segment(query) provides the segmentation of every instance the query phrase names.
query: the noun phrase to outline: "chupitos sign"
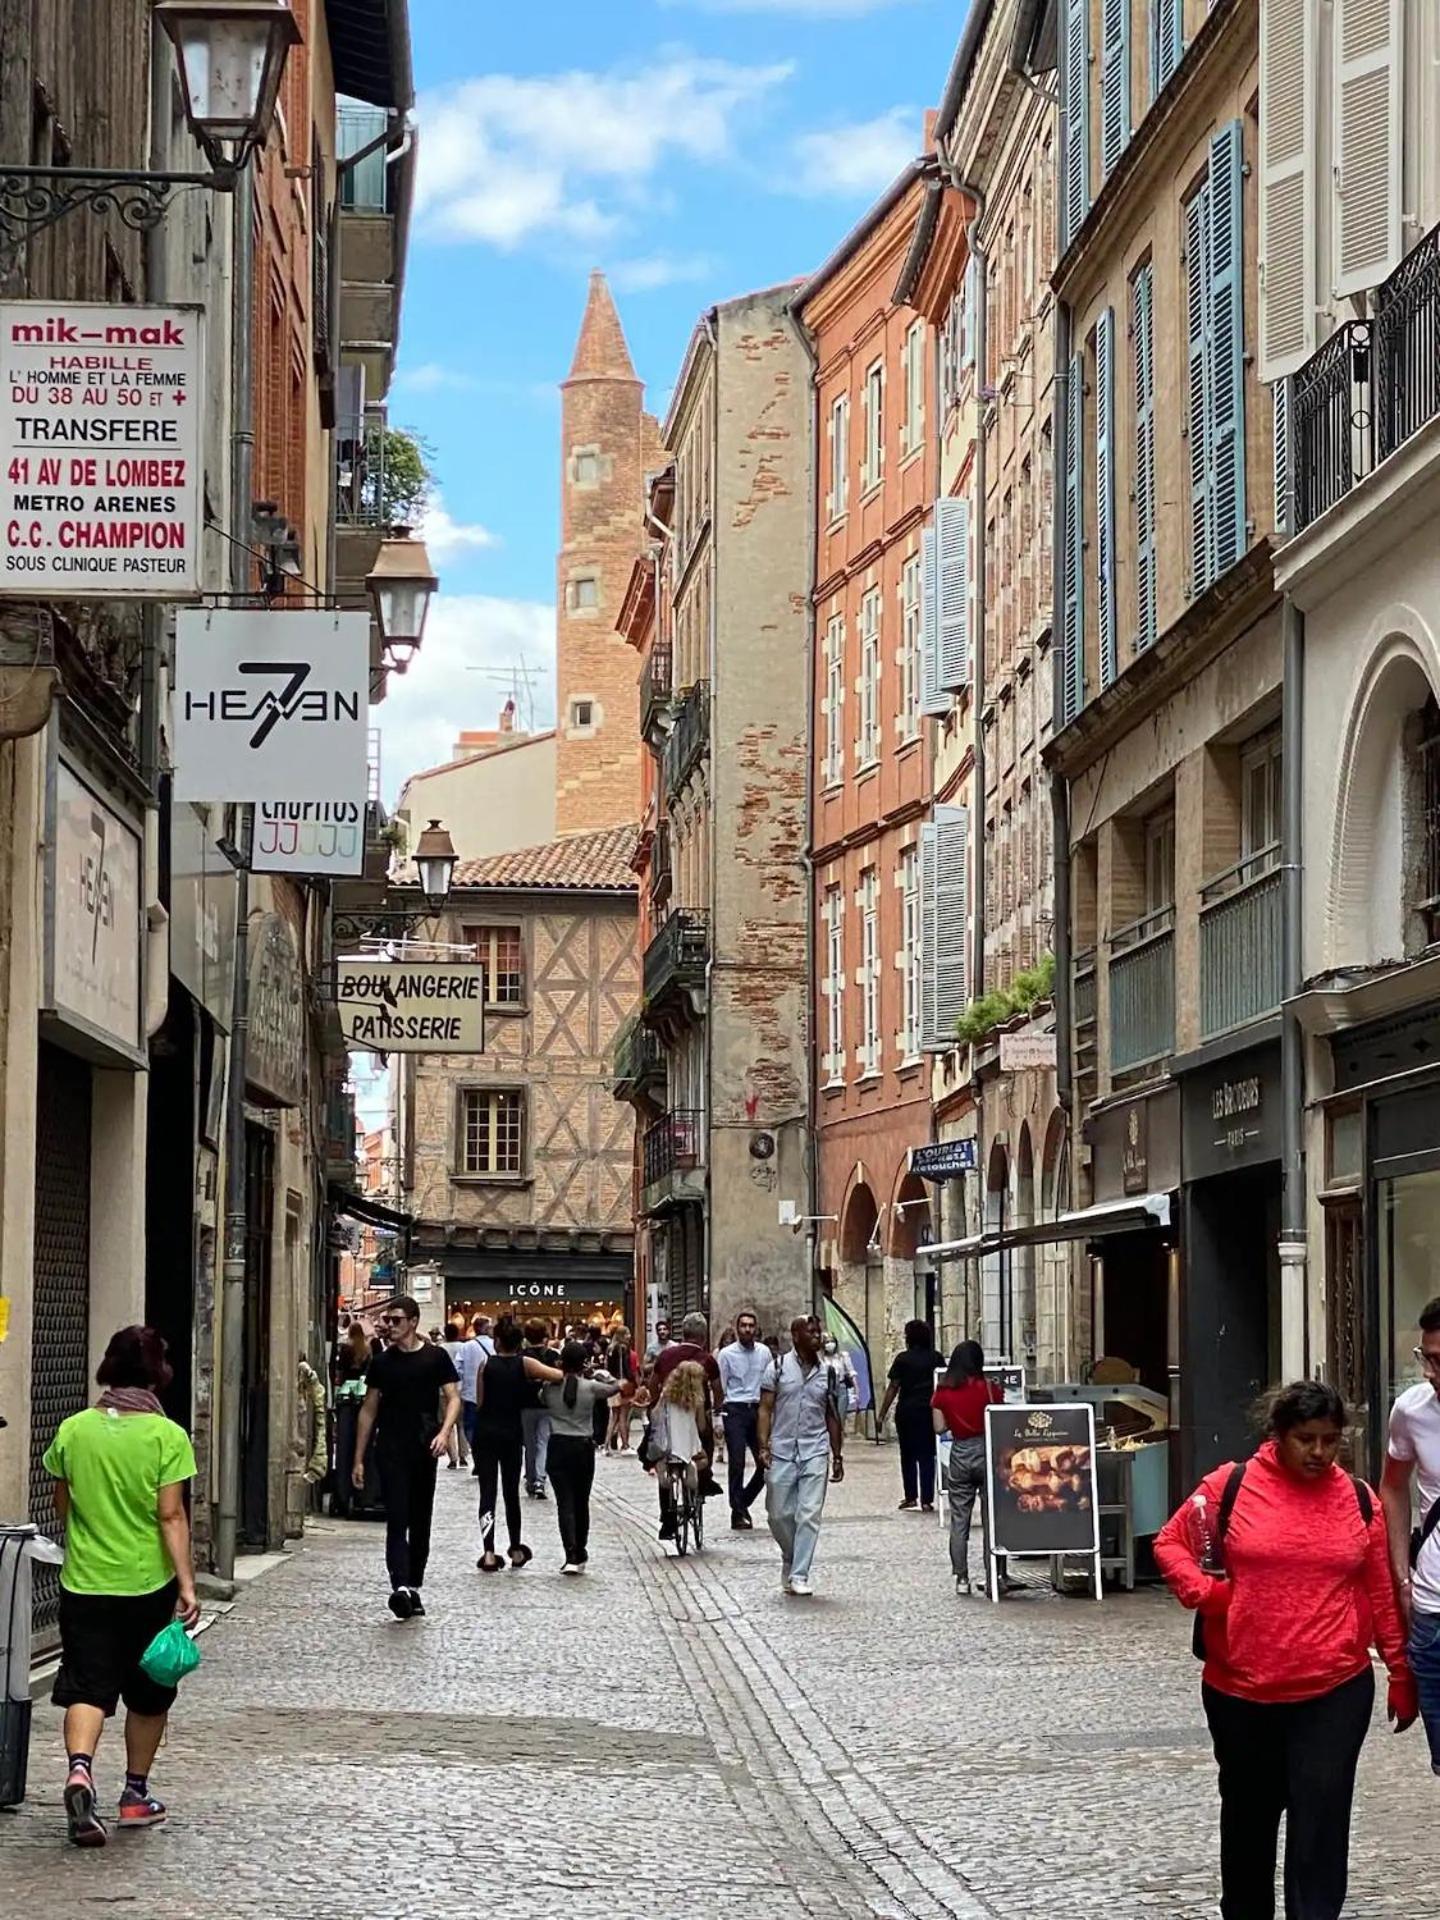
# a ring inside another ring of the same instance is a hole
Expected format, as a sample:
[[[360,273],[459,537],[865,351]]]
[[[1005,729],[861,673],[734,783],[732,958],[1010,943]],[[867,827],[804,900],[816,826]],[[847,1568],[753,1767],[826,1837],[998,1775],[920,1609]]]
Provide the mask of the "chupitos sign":
[[[360,957],[337,961],[337,1000],[343,1034],[350,1044],[384,1053],[478,1053],[484,1051],[484,967],[476,963],[389,961]]]

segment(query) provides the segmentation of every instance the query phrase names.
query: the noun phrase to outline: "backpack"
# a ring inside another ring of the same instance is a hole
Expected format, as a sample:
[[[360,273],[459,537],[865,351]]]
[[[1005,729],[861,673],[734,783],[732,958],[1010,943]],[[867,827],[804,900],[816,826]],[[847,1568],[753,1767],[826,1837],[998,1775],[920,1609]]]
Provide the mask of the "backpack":
[[[1243,1482],[1248,1462],[1242,1461],[1232,1466],[1218,1508],[1214,1538],[1211,1544],[1212,1570],[1224,1571],[1223,1548],[1234,1506]],[[1373,1520],[1374,1508],[1370,1488],[1353,1474],[1351,1480],[1361,1518],[1367,1533]],[[1204,1619],[1197,1609],[1194,1616],[1192,1632],[1192,1652],[1195,1658],[1203,1662],[1207,1657],[1204,1636]]]
[[[1440,1499],[1437,1499],[1430,1507],[1423,1517],[1421,1525],[1412,1530],[1409,1542],[1409,1564],[1412,1569],[1416,1567],[1421,1553],[1440,1520]]]

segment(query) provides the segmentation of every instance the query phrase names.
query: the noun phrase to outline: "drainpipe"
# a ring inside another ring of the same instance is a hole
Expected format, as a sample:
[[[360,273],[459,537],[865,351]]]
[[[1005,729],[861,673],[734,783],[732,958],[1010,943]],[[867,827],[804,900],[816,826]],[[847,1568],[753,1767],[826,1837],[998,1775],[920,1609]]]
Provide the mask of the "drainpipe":
[[[974,898],[971,999],[979,998],[985,991],[985,925],[987,906],[985,885],[984,824],[987,773],[983,716],[986,687],[987,546],[987,461],[984,389],[988,350],[987,256],[979,238],[979,225],[984,213],[984,195],[972,187],[965,189],[976,199],[976,211],[967,228],[970,257],[975,261],[977,291],[974,350],[977,404],[976,413],[975,487],[979,525],[974,531],[975,624],[973,638],[974,736],[974,761],[979,833],[971,837],[974,850],[973,894]]]
[[[1278,1250],[1280,1268],[1282,1378],[1305,1378],[1309,1365],[1307,1317],[1307,1207],[1304,1143],[1303,1035],[1291,1003],[1300,990],[1303,964],[1301,915],[1303,907],[1303,709],[1304,615],[1289,595],[1282,604],[1283,683],[1282,706],[1282,835],[1283,965],[1281,1050],[1282,1166],[1281,1229]]]
[[[1076,1130],[1073,1112],[1071,881],[1070,823],[1068,781],[1058,768],[1050,769],[1054,887],[1055,1028],[1057,1049],[1057,1101],[1073,1139]],[[1052,529],[1052,715],[1063,715],[1063,655],[1062,636],[1064,605],[1063,542],[1058,536],[1063,523],[1063,493],[1059,480],[1064,471],[1071,330],[1071,313],[1067,302],[1055,302],[1052,438],[1054,525]]]

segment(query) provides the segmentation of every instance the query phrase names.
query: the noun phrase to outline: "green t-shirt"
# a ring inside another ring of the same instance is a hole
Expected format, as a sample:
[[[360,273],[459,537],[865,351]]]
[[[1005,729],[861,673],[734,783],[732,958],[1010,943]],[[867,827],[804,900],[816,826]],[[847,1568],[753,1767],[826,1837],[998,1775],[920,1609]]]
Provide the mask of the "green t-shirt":
[[[43,1459],[46,1471],[69,1485],[70,1507],[61,1584],[69,1591],[83,1594],[142,1595],[166,1585],[175,1576],[157,1519],[157,1494],[162,1487],[191,1479],[197,1470],[190,1440],[182,1428],[160,1414],[116,1412],[93,1407],[64,1420]]]

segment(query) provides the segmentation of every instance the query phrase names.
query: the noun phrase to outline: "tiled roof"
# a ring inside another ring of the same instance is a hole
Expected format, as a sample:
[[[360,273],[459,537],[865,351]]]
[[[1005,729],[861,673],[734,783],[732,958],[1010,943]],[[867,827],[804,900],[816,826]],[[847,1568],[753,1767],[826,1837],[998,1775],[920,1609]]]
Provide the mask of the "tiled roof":
[[[636,892],[639,882],[628,864],[636,842],[636,827],[627,825],[594,832],[573,834],[536,846],[463,862],[457,869],[454,880],[455,887],[477,887]]]

